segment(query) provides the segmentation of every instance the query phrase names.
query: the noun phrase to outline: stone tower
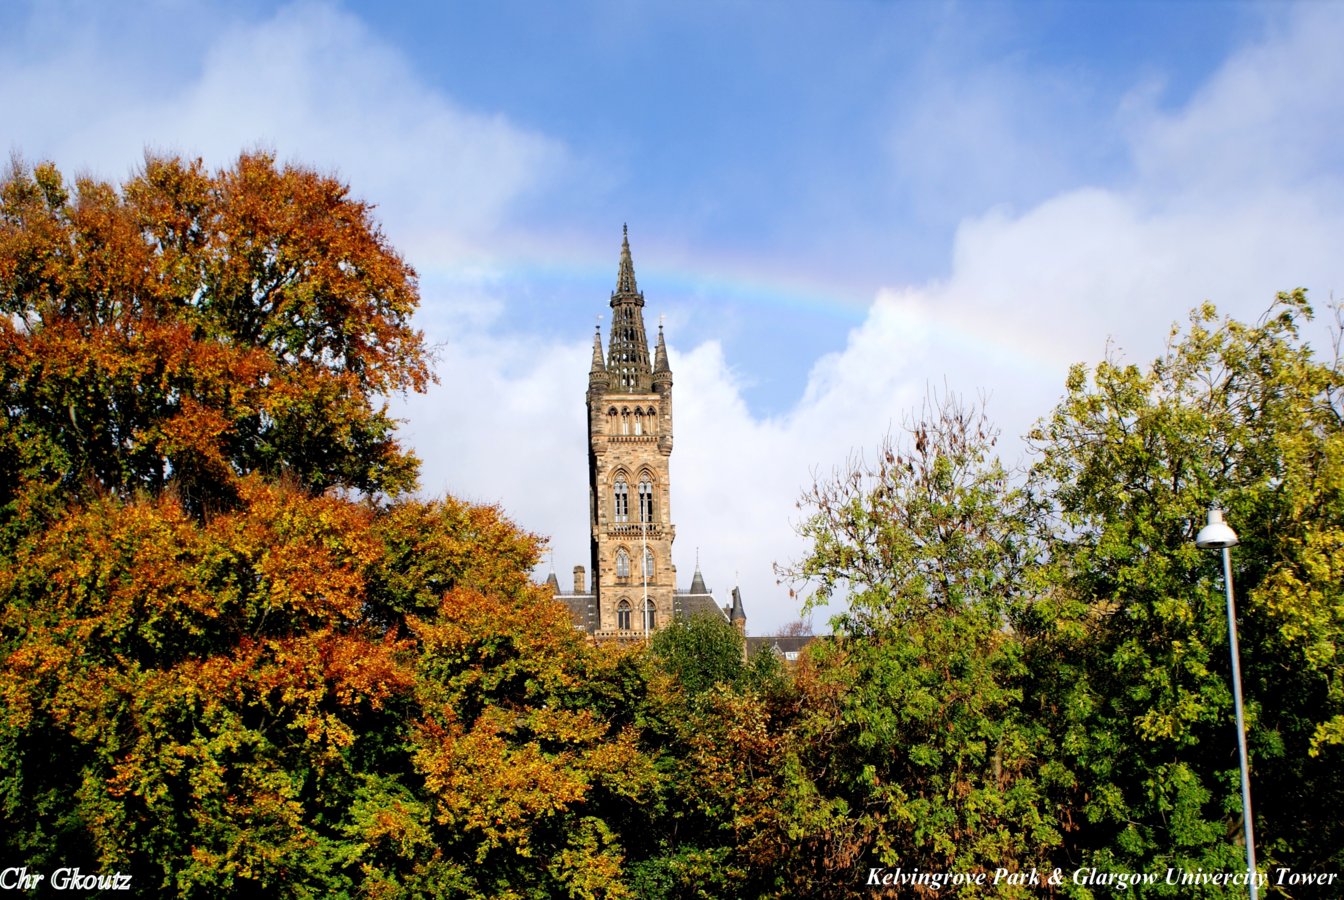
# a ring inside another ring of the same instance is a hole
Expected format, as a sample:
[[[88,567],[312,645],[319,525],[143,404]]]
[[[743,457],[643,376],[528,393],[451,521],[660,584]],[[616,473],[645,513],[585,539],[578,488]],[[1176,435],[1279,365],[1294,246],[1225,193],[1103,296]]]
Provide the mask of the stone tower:
[[[654,631],[669,623],[674,613],[675,574],[671,553],[675,532],[670,513],[669,460],[673,445],[672,380],[661,325],[652,361],[643,317],[644,297],[638,289],[627,233],[624,229],[616,286],[609,303],[612,311],[610,339],[604,360],[599,327],[595,339],[586,401],[588,420],[592,588],[596,609],[595,633],[599,636],[636,635]]]
[[[575,627],[597,640],[637,640],[667,626],[675,616],[718,615],[745,631],[745,616],[736,590],[733,609],[718,606],[699,569],[699,554],[689,590],[678,590],[671,553],[675,530],[671,520],[669,462],[673,444],[672,377],[661,325],[651,360],[643,316],[644,298],[637,285],[627,234],[624,230],[615,291],[611,295],[612,322],[609,344],[604,355],[600,330],[595,334],[586,400],[589,442],[590,579],[584,566],[575,566],[573,591],[562,591],[554,571],[544,582],[556,600],[566,604]]]

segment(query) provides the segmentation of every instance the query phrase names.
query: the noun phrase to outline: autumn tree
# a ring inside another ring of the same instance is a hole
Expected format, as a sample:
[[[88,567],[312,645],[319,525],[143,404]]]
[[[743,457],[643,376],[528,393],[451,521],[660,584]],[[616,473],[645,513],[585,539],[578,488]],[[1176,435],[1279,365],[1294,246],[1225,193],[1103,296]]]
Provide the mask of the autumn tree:
[[[624,869],[627,844],[650,830],[645,809],[659,797],[661,781],[633,723],[636,690],[623,691],[622,655],[587,646],[569,625],[566,612],[528,582],[538,543],[489,509],[450,501],[404,501],[387,512],[337,497],[320,497],[251,476],[241,481],[235,507],[200,522],[172,495],[150,500],[100,497],[25,540],[0,582],[0,849],[36,869],[69,866],[128,873],[140,893],[194,897],[241,896],[631,896]]]
[[[647,671],[644,693],[633,706],[643,724],[643,738],[664,778],[639,851],[628,858],[630,880],[638,897],[655,900],[689,897],[768,897],[790,885],[781,874],[794,857],[792,842],[782,842],[787,819],[780,794],[785,752],[790,745],[787,725],[797,710],[796,698],[776,656],[768,649],[746,661],[742,634],[720,613],[706,613],[677,618],[654,635],[643,658]]]
[[[249,472],[288,476],[312,491],[335,487],[395,493],[413,485],[417,462],[396,442],[383,397],[390,392],[423,388],[428,377],[421,335],[408,324],[418,301],[415,274],[385,241],[369,211],[339,180],[259,154],[243,154],[233,166],[211,173],[198,161],[153,156],[120,188],[85,176],[69,185],[53,165],[13,165],[0,187],[0,380],[4,403],[0,427],[0,504],[55,491],[64,497],[86,496],[93,486],[123,496],[172,487],[197,511],[233,501],[239,478]]]

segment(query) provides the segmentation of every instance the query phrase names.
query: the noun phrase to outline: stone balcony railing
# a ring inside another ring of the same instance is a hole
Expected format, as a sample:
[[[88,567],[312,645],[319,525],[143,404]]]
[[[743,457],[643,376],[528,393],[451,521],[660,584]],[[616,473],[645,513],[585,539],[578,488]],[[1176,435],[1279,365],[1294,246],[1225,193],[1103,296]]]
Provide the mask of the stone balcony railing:
[[[609,535],[622,537],[637,538],[646,535],[649,540],[660,539],[663,535],[662,525],[655,523],[642,524],[638,523],[619,523],[609,525],[607,529]]]
[[[601,640],[617,640],[630,642],[643,640],[646,636],[644,630],[634,629],[627,630],[623,629],[605,629],[596,631],[592,635],[594,639]],[[651,631],[647,633],[650,637],[655,632]]]

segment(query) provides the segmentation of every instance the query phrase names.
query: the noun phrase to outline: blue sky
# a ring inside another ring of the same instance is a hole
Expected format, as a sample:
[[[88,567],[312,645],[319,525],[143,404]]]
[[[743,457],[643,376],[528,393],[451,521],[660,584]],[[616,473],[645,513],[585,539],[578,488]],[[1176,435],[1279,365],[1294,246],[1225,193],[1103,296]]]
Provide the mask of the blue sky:
[[[740,582],[756,634],[797,617],[796,604],[775,581],[770,564],[799,556],[793,501],[811,477],[874,445],[934,388],[987,397],[1012,459],[1023,453],[1018,437],[1058,399],[1069,362],[1098,360],[1109,346],[1141,362],[1159,353],[1170,325],[1205,298],[1244,318],[1260,314],[1276,290],[1306,285],[1321,302],[1344,289],[1344,5],[1338,3],[820,2],[543,3],[16,2],[0,6],[0,136],[21,156],[119,181],[137,166],[146,148],[203,157],[216,166],[257,145],[339,174],[377,207],[386,232],[422,274],[422,326],[439,347],[439,385],[427,395],[396,402],[424,462],[424,488],[502,504],[523,526],[551,536],[558,573],[587,560],[582,397],[592,330],[613,286],[622,224],[627,222],[649,317],[665,316],[677,383],[672,513],[678,526],[676,560],[687,582],[699,546],[706,577],[721,595]]]

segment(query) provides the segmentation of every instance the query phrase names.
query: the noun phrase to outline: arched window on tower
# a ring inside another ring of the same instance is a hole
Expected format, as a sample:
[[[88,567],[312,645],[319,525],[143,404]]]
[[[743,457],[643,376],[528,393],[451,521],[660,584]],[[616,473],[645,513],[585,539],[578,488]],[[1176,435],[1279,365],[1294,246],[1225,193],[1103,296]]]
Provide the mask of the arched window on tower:
[[[640,523],[652,524],[654,520],[653,515],[653,487],[649,477],[646,473],[641,476],[641,480],[638,485],[639,519]]]
[[[646,547],[644,553],[644,576],[647,581],[653,581],[654,575],[654,556],[652,550]]]
[[[628,486],[623,473],[616,476],[613,492],[614,498],[614,517],[616,522],[620,523],[629,522],[629,509]]]
[[[627,436],[630,432],[630,413],[628,409],[622,409],[621,418],[621,433]]]
[[[634,429],[633,433],[638,436],[643,434],[643,411],[637,408],[634,414]]]
[[[617,609],[617,628],[628,632],[631,628],[631,618],[632,608],[630,602],[623,598],[619,603]]]
[[[630,557],[628,552],[623,548],[619,548],[616,555],[616,575],[618,579],[629,579],[630,575]]]
[[[644,604],[644,612],[643,623],[646,630],[652,632],[657,628],[656,609],[652,599],[645,599]]]

